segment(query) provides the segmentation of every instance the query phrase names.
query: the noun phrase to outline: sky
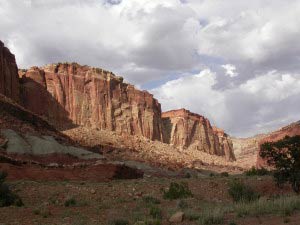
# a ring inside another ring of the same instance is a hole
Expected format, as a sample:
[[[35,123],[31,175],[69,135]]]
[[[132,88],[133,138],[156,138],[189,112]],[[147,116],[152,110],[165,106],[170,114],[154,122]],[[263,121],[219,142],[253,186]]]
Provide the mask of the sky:
[[[41,66],[45,64],[60,62],[76,62],[106,69],[124,77],[126,82],[130,82],[138,88],[149,91],[160,101],[163,111],[180,108],[185,108],[205,116],[215,125],[222,128],[232,136],[245,137],[274,130],[300,119],[300,0],[294,0],[135,0],[0,0],[0,38],[16,56],[19,68],[27,68],[34,65]]]

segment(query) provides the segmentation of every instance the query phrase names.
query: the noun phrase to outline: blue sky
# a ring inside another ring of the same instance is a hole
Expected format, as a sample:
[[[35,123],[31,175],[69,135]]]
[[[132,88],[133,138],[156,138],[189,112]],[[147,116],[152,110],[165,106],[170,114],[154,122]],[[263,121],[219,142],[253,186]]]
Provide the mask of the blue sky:
[[[0,0],[0,38],[15,54],[19,67],[23,68],[62,61],[76,62],[106,69],[124,77],[126,81],[151,92],[161,102],[163,110],[167,110],[184,107],[209,118],[213,124],[225,129],[229,134],[237,136],[247,136],[276,129],[299,119],[300,81],[300,47],[299,43],[300,31],[300,2],[295,0],[253,0],[251,2],[244,0],[108,0]]]

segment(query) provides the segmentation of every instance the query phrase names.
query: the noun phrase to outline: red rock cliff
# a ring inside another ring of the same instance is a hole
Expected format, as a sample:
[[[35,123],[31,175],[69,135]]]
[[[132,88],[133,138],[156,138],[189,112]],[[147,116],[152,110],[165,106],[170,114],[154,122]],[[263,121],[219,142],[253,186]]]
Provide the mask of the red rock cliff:
[[[58,63],[45,66],[40,68],[34,67],[26,71],[19,71],[22,82],[22,101],[25,107],[39,114],[47,117],[49,121],[58,127],[63,128],[72,124],[115,131],[121,134],[141,135],[152,140],[162,140],[161,123],[161,107],[157,100],[153,98],[153,95],[145,91],[136,90],[133,85],[123,83],[123,78],[116,76],[110,72],[98,68],[94,68],[86,66],[81,66],[75,63],[70,64],[66,63]]]
[[[178,147],[187,148],[191,148],[206,152],[212,154],[221,156],[225,156],[229,160],[234,160],[235,158],[233,152],[231,139],[225,134],[223,130],[217,128],[213,128],[210,123],[209,120],[202,116],[191,112],[185,109],[180,109],[178,110],[174,110],[162,113],[164,132],[164,142],[171,144]]]
[[[0,40],[0,93],[16,101],[19,101],[19,86],[18,69],[16,64],[15,57],[9,50],[9,49],[5,47],[3,43]]]

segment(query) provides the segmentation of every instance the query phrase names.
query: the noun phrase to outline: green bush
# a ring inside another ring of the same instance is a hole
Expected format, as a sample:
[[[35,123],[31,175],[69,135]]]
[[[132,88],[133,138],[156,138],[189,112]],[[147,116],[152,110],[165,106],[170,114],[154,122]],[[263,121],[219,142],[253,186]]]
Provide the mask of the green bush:
[[[221,177],[229,177],[229,173],[227,172],[223,172],[219,175],[221,175]]]
[[[152,218],[157,219],[161,219],[162,217],[162,210],[160,208],[153,206],[150,208],[150,212],[149,213],[151,217],[152,215]]]
[[[215,177],[215,174],[214,173],[210,173],[209,176],[211,177]]]
[[[143,201],[148,204],[160,204],[160,200],[155,198],[151,196],[145,196],[144,198],[143,196]]]
[[[238,225],[234,222],[230,222],[229,225]]]
[[[145,223],[145,225],[161,225],[161,220],[156,220],[158,219],[154,220],[147,220]]]
[[[224,220],[224,216],[225,212],[220,208],[216,208],[214,209],[206,210],[199,215],[199,217],[198,221],[200,225],[208,225],[223,224]]]
[[[121,219],[116,219],[112,221],[108,224],[111,225],[129,225],[129,222],[127,220]]]
[[[297,196],[281,196],[281,197],[273,199],[268,199],[262,198],[256,201],[250,202],[241,202],[236,204],[234,211],[238,214],[236,215],[240,217],[247,216],[258,216],[271,214],[275,214],[283,216],[288,216],[292,214],[295,210],[300,210],[300,198]]]
[[[239,181],[234,181],[229,184],[229,188],[228,192],[231,197],[232,197],[234,201],[239,202],[248,202],[253,201],[259,199],[260,195],[254,191],[251,187],[247,186],[243,183]]]
[[[177,203],[177,207],[181,209],[184,209],[188,208],[189,205],[188,204],[186,201],[181,199],[181,201],[180,199]]]
[[[260,154],[261,157],[266,160],[269,165],[275,167],[274,173],[273,175],[279,187],[283,185],[284,183],[289,182],[296,193],[300,193],[300,135],[292,137],[287,136],[283,139],[276,142],[267,142],[261,145],[261,149]]]
[[[254,167],[253,167],[244,173],[246,174],[244,175],[249,176],[263,176],[271,174],[269,173],[271,172],[266,169],[262,167],[262,168],[257,169]]]
[[[185,219],[189,220],[190,221],[194,221],[199,219],[200,217],[200,216],[199,212],[197,212],[193,210],[189,209],[191,210],[185,210],[184,215]]]
[[[65,207],[76,206],[77,202],[76,199],[72,198],[70,198],[66,200],[64,204]]]
[[[19,207],[24,205],[21,199],[18,195],[15,194],[10,190],[8,185],[4,183],[8,173],[0,171],[0,207],[4,207],[12,205],[14,205]]]
[[[187,183],[178,183],[172,182],[169,187],[168,191],[165,191],[164,189],[164,196],[162,196],[166,199],[171,199],[169,200],[184,198],[192,197],[193,195],[189,188]]]

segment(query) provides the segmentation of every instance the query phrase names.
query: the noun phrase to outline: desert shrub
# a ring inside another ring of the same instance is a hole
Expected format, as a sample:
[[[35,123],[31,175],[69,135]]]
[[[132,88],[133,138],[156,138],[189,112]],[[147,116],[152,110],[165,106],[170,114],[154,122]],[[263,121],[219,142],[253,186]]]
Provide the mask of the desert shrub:
[[[299,197],[291,196],[281,196],[280,198],[272,199],[265,199],[263,198],[256,201],[250,202],[241,202],[236,204],[235,207],[234,211],[236,212],[239,217],[244,216],[250,215],[251,216],[257,216],[269,214],[277,214],[283,216],[288,216],[292,214],[295,210],[299,210],[300,208],[300,201]]]
[[[200,218],[200,214],[197,212],[193,210],[186,210],[184,215],[185,219],[189,220],[190,221],[194,221],[199,219]]]
[[[4,207],[12,205],[19,206],[19,207],[24,205],[20,197],[12,192],[7,184],[4,183],[8,173],[0,171],[0,207]]]
[[[189,205],[188,204],[185,200],[182,199],[177,202],[177,206],[178,208],[183,209],[188,208]]]
[[[225,212],[220,208],[216,208],[214,209],[206,210],[199,215],[199,217],[198,221],[200,225],[208,225],[223,224],[224,220],[224,216]]]
[[[230,222],[229,225],[238,225],[234,222]]]
[[[162,225],[161,220],[157,219],[155,220],[147,220],[145,223],[145,225],[161,225],[161,223]]]
[[[248,202],[256,200],[260,197],[260,195],[254,191],[251,187],[247,186],[243,183],[235,180],[229,184],[229,188],[228,191],[229,195],[233,198],[234,201],[239,202],[243,201],[244,202]]]
[[[275,167],[275,170],[273,175],[278,185],[278,186],[282,186],[284,183],[289,182],[296,193],[300,193],[300,136],[296,136],[292,137],[286,136],[285,138],[276,142],[267,142],[261,145],[260,156],[264,159],[266,159],[269,165]]]
[[[262,167],[263,168],[258,168],[258,169],[254,167],[252,167],[252,168],[246,171],[245,174],[247,176],[263,176],[271,174],[269,173],[271,172],[266,169]]]
[[[150,208],[150,212],[149,213],[151,217],[152,215],[152,218],[157,219],[161,219],[162,217],[162,210],[160,208],[153,206]]]
[[[45,210],[43,211],[42,211],[40,215],[44,218],[47,218],[51,216],[52,215],[50,211],[49,210]]]
[[[214,173],[210,173],[209,176],[211,177],[215,177],[215,174]]]
[[[128,220],[122,219],[116,219],[111,221],[110,221],[109,225],[129,225],[129,224]]]
[[[164,196],[162,196],[166,199],[171,199],[169,200],[184,198],[192,197],[193,195],[189,188],[187,183],[178,183],[172,182],[169,187],[168,191],[165,191],[164,189]]]
[[[77,204],[76,198],[75,200],[72,196],[72,198],[67,199],[64,204],[65,208],[66,207],[76,206]]]
[[[160,200],[151,196],[144,196],[143,199],[144,202],[148,204],[160,204]]]
[[[229,175],[229,173],[227,172],[223,172],[219,175],[221,175],[221,177],[228,177]]]

